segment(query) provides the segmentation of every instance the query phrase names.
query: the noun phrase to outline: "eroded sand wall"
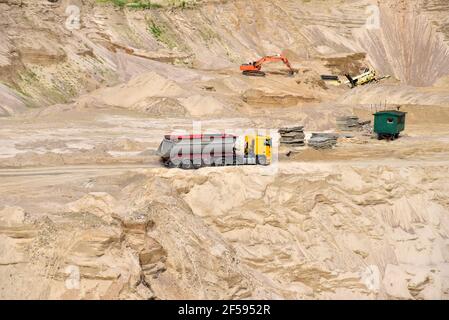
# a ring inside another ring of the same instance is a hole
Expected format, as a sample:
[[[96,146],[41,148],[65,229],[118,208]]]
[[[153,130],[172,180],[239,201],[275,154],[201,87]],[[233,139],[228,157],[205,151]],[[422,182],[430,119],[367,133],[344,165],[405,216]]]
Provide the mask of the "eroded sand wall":
[[[438,34],[426,16],[416,9],[407,7],[407,10],[397,12],[386,6],[380,6],[380,29],[361,29],[355,33],[359,43],[366,51],[374,67],[384,74],[390,74],[406,84],[416,86],[431,86],[440,78],[449,74],[449,47],[444,41],[442,35]]]

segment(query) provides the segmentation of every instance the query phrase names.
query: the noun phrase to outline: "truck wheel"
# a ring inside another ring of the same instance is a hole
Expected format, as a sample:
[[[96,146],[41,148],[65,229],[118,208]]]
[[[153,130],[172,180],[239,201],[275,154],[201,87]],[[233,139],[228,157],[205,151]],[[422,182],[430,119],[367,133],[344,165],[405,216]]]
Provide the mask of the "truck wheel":
[[[235,161],[234,157],[227,157],[225,160],[225,165],[228,166],[235,165],[236,162]]]
[[[262,156],[264,155],[261,156],[257,156],[256,160],[257,162],[257,164],[265,166],[267,165],[267,161],[266,156]]]
[[[170,160],[169,160],[164,163],[165,167],[170,168],[176,168],[177,166]]]
[[[168,167],[171,168],[179,168],[181,165],[181,160],[177,159],[173,159],[175,160],[170,160],[166,163],[168,163]]]
[[[198,169],[202,167],[202,162],[203,164],[202,160],[200,160],[197,162],[198,161],[194,161],[193,160],[192,165],[194,169]]]
[[[214,165],[217,166],[223,166],[223,160],[222,158],[218,158],[214,160]]]
[[[193,165],[191,161],[192,160],[187,159],[183,159],[185,160],[182,160],[181,166],[182,168],[187,170],[188,169],[192,169]]]
[[[212,160],[209,158],[206,158],[202,159],[202,165],[203,167],[207,167],[212,165]]]

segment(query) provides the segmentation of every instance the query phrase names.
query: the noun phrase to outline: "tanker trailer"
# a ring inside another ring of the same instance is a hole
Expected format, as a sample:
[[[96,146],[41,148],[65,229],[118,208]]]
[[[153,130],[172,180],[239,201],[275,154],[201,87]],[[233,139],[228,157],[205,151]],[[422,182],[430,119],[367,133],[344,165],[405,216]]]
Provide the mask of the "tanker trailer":
[[[196,135],[166,135],[160,145],[157,152],[165,166],[171,168],[177,168],[190,169],[211,166],[248,165],[252,164],[269,165],[271,161],[271,153],[272,141],[271,137],[250,135],[245,136],[245,146],[243,155],[237,154],[236,146],[237,136],[226,134],[200,134]]]

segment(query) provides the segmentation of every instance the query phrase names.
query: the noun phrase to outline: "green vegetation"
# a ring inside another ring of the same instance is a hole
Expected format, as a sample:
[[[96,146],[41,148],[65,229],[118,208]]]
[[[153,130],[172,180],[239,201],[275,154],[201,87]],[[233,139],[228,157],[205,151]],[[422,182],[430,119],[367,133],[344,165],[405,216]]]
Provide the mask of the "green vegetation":
[[[155,3],[150,0],[97,0],[98,3],[110,3],[121,8],[128,7],[126,8],[145,9],[154,9],[166,7],[177,8],[181,8],[183,9],[194,5],[196,1],[188,0],[167,0],[165,5],[159,3]]]
[[[114,4],[114,5],[122,8],[125,7],[140,9],[145,9],[160,8],[163,6],[162,5],[155,3],[153,3],[149,0],[140,0],[136,1],[132,0],[97,0],[97,2],[102,3],[110,3]]]
[[[176,1],[174,5],[171,5],[175,7],[185,8],[190,4],[192,4],[184,0],[180,0],[182,1],[178,1],[176,5]]]
[[[150,2],[152,1],[139,1],[137,2],[128,3],[127,6],[128,7],[133,8],[148,9],[157,8],[161,8],[162,6],[162,5],[155,3]]]
[[[30,69],[26,69],[25,71],[19,74],[20,78],[23,82],[27,84],[31,84],[35,82],[39,81],[37,74],[34,71]]]
[[[151,21],[148,27],[148,29],[158,41],[162,41],[161,40],[163,34],[163,31],[161,27],[157,25],[156,25],[154,21]]]
[[[98,3],[111,3],[115,5],[120,7],[124,7],[128,2],[127,0],[97,0]]]
[[[218,34],[210,28],[209,28],[205,26],[201,28],[198,28],[198,31],[201,38],[205,41],[206,45],[207,46],[215,40],[219,38]]]
[[[177,44],[175,38],[176,38],[168,29],[161,25],[156,23],[154,20],[149,20],[147,21],[148,25],[148,31],[153,35],[156,40],[164,44],[169,48],[172,49],[177,46]]]

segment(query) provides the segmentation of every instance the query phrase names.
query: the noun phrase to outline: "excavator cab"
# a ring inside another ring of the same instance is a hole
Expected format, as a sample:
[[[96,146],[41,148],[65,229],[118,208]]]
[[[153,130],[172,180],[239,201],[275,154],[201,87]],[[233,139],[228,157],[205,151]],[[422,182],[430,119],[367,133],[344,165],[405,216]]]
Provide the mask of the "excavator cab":
[[[271,162],[272,153],[271,155],[272,143],[272,139],[270,136],[266,136],[247,135],[245,138],[245,147],[244,152],[245,158],[249,159],[254,158],[257,164],[264,165],[269,165]]]

